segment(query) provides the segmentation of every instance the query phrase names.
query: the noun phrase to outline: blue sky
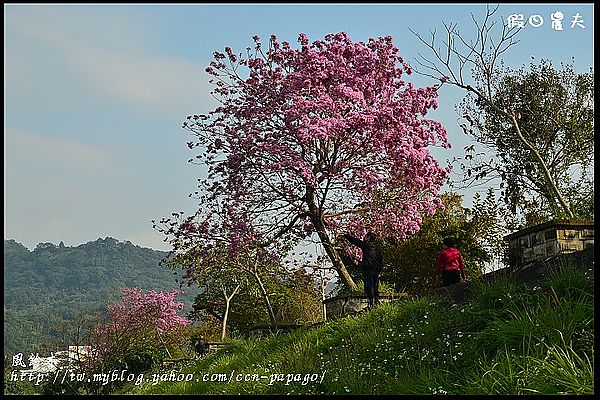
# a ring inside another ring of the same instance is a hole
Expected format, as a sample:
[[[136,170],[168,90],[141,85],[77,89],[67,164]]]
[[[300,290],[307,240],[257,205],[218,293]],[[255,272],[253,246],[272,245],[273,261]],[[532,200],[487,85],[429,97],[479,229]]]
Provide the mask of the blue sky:
[[[214,107],[205,71],[214,51],[229,46],[239,52],[252,45],[252,36],[256,34],[266,39],[272,34],[295,45],[298,33],[305,32],[311,40],[321,39],[325,34],[346,31],[354,41],[366,41],[370,37],[392,35],[402,57],[415,67],[417,53],[429,54],[408,29],[427,35],[430,29],[443,30],[442,22],[458,22],[461,33],[467,36],[473,29],[470,13],[478,17],[485,15],[485,4],[403,4],[333,4],[164,4],[30,5],[4,4],[5,105],[4,130],[4,236],[32,249],[41,241],[74,246],[108,236],[143,246],[167,251],[162,235],[152,229],[150,221],[177,211],[192,212],[198,205],[187,195],[196,189],[196,180],[203,175],[200,167],[186,163],[194,154],[185,146],[190,135],[180,127],[187,114],[207,112]],[[506,3],[497,11],[498,21],[514,13],[543,16],[545,24],[536,28],[527,24],[519,35],[520,43],[503,58],[509,66],[517,68],[532,61],[530,57],[551,59],[555,66],[574,58],[577,72],[586,72],[593,63],[593,4],[572,4],[562,3],[528,4]],[[464,93],[444,85],[439,96],[440,109],[428,115],[446,125],[452,150],[432,149],[441,164],[459,155],[468,141],[458,127],[454,107]],[[563,31],[551,30],[550,14],[558,10],[564,14]],[[411,80],[418,86],[430,85],[435,82],[413,74]],[[569,22],[578,12],[585,28]],[[464,191],[467,206],[473,193],[483,188]]]

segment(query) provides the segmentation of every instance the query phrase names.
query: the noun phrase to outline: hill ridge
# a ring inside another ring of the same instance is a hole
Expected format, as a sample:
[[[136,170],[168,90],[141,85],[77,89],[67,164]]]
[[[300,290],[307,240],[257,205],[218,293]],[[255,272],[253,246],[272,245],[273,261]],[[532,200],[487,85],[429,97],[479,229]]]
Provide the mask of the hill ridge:
[[[109,236],[75,246],[66,246],[61,242],[57,245],[47,242],[40,242],[33,251],[13,239],[4,239],[4,271],[5,313],[4,317],[5,331],[4,339],[5,353],[32,352],[58,335],[55,328],[57,323],[69,323],[79,314],[96,314],[102,312],[108,303],[121,297],[120,288],[138,286],[145,290],[165,291],[182,288],[176,280],[179,273],[158,264],[169,252],[140,247],[128,241],[121,242]],[[188,311],[195,296],[194,290],[186,290],[185,294],[176,299],[186,305],[184,313]]]

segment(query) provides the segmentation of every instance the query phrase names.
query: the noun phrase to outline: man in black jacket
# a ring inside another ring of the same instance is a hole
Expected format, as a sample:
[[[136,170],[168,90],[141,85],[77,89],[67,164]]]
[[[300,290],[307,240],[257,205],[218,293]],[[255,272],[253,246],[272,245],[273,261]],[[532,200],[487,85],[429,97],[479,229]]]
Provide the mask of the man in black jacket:
[[[360,264],[363,274],[365,292],[369,299],[369,306],[373,306],[374,303],[379,303],[379,275],[383,266],[383,256],[382,251],[376,242],[376,235],[370,231],[363,240],[358,239],[348,234],[342,236],[352,244],[358,247],[363,251],[362,260]]]

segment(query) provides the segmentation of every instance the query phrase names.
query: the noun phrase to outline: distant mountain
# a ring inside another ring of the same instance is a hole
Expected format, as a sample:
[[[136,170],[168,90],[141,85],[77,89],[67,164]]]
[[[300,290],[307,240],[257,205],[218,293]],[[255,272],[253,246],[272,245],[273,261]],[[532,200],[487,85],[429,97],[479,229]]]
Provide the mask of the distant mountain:
[[[42,354],[60,335],[58,325],[71,323],[79,314],[97,314],[103,311],[108,303],[120,299],[120,288],[137,286],[145,290],[167,291],[180,288],[176,275],[181,275],[158,264],[168,253],[138,246],[128,241],[124,242],[109,237],[69,248],[63,244],[41,243],[32,251],[13,240],[4,240],[4,353],[9,356],[18,353],[27,354],[38,351]],[[185,294],[176,299],[186,304],[185,313],[189,310],[198,289],[184,287]]]

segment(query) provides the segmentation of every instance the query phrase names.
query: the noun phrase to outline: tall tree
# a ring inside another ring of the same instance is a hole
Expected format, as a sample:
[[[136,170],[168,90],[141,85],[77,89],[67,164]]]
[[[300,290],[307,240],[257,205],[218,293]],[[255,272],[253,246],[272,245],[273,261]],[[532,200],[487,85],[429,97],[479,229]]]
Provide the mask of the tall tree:
[[[461,88],[467,92],[465,99],[457,109],[464,121],[461,125],[464,131],[493,154],[475,153],[474,146],[467,146],[463,168],[465,184],[486,183],[495,178],[500,178],[503,201],[514,213],[518,211],[536,223],[538,219],[588,217],[593,216],[593,108],[594,87],[593,72],[576,74],[572,66],[564,65],[562,71],[555,70],[550,62],[542,60],[539,65],[531,64],[530,70],[504,68],[501,57],[509,48],[518,43],[516,36],[521,28],[503,21],[498,34],[491,19],[498,8],[488,10],[480,23],[473,17],[476,28],[476,39],[470,40],[459,33],[456,24],[445,24],[445,40],[441,46],[434,30],[429,41],[414,33],[433,53],[433,59],[419,56],[420,73]],[[468,68],[472,74],[465,73]]]
[[[437,87],[416,88],[403,80],[404,73],[411,75],[411,69],[400,56],[390,36],[354,43],[344,32],[328,35],[311,43],[305,34],[299,34],[300,49],[293,49],[287,41],[280,42],[273,34],[265,51],[256,35],[254,50],[248,46],[245,57],[226,46],[225,53],[215,52],[214,59],[206,71],[214,77],[212,83],[217,87],[211,92],[222,104],[207,115],[190,115],[183,125],[197,138],[187,143],[190,149],[201,147],[201,153],[189,161],[208,166],[208,177],[200,183],[196,196],[200,201],[200,212],[187,218],[177,213],[171,218],[164,218],[158,229],[168,235],[175,251],[182,251],[211,228],[211,210],[232,209],[243,220],[250,221],[262,246],[275,245],[279,242],[294,243],[316,236],[345,285],[352,290],[356,287],[333,243],[337,229],[347,230],[356,235],[363,235],[367,226],[382,235],[389,234],[402,239],[418,231],[423,214],[433,214],[440,203],[437,195],[448,174],[429,153],[428,146],[438,144],[449,148],[444,127],[438,122],[424,117],[430,109],[437,107]]]
[[[201,321],[200,336],[205,339],[209,338],[223,341],[231,330],[230,327],[232,310],[234,305],[238,303],[238,299],[242,288],[247,281],[237,282],[234,276],[222,276],[217,278],[208,280],[202,287],[201,291],[196,297],[191,311],[189,316],[192,321]]]
[[[210,243],[205,241],[202,246],[197,247],[176,255],[167,262],[171,268],[182,268],[186,271],[184,276],[189,286],[196,284],[201,287],[202,291],[196,298],[194,306],[195,315],[206,312],[220,320],[222,325],[221,340],[224,340],[233,299],[245,291],[252,291],[256,287],[265,303],[271,324],[276,324],[275,316],[264,281],[264,275],[271,272],[272,260],[264,258],[265,254],[263,249],[253,248],[246,252],[236,249],[235,253],[223,242]],[[256,285],[251,285],[253,280]]]
[[[472,209],[462,206],[462,196],[452,192],[441,195],[445,209],[425,218],[420,231],[409,239],[401,243],[397,243],[388,240],[383,242],[384,258],[389,261],[381,273],[381,279],[398,290],[416,293],[420,293],[424,290],[433,288],[435,284],[435,269],[437,257],[444,238],[449,236],[455,238],[457,245],[463,256],[468,277],[475,278],[481,276],[486,264],[503,256],[503,237],[505,233],[501,226],[501,217],[492,191],[488,190],[485,198],[481,199],[479,194],[475,195]]]
[[[189,235],[177,242],[175,246],[179,251],[170,253],[166,260],[170,268],[175,269],[182,268],[185,272],[184,278],[190,285],[195,283],[201,286],[209,284],[220,286],[227,304],[242,286],[248,288],[252,286],[241,282],[249,279],[254,281],[266,305],[271,324],[275,324],[275,314],[263,279],[269,274],[276,274],[280,268],[279,253],[273,253],[264,247],[260,245],[252,225],[230,207],[219,212],[212,210],[206,215],[202,224],[198,226],[193,223],[192,217],[180,224],[179,229],[189,232],[193,230],[193,235]],[[223,288],[231,286],[230,294]],[[280,246],[279,251],[283,251]]]
[[[258,326],[262,326],[273,323],[271,317],[264,302],[264,298],[257,283],[246,274],[237,274],[232,271],[209,280],[197,298],[190,318],[201,322],[207,337],[217,338],[223,324],[226,301],[217,283],[231,283],[225,288],[229,294],[236,283],[240,283],[242,278],[245,283],[235,294],[234,298],[230,305],[228,315],[228,330],[243,335],[247,335]],[[304,323],[313,323],[321,320],[321,301],[314,280],[300,268],[295,270],[283,270],[276,274],[270,274],[262,276],[263,283],[268,292],[270,305],[275,315],[277,325],[282,325]]]
[[[497,158],[492,162],[488,159],[473,157],[466,170],[475,172],[465,178],[467,183],[489,176],[500,177],[503,200],[512,212],[522,209],[526,210],[525,216],[533,223],[553,218],[590,218],[593,214],[593,179],[594,131],[593,104],[594,86],[593,73],[576,74],[572,65],[563,65],[561,72],[556,70],[549,61],[542,60],[539,64],[531,64],[528,72],[524,68],[514,71],[508,68],[499,73],[499,80],[495,88],[494,99],[495,104],[506,104],[506,110],[515,116],[515,122],[508,124],[504,115],[498,112],[494,107],[468,96],[461,105],[460,110],[466,121],[462,128],[471,131],[476,141],[495,151]]]

